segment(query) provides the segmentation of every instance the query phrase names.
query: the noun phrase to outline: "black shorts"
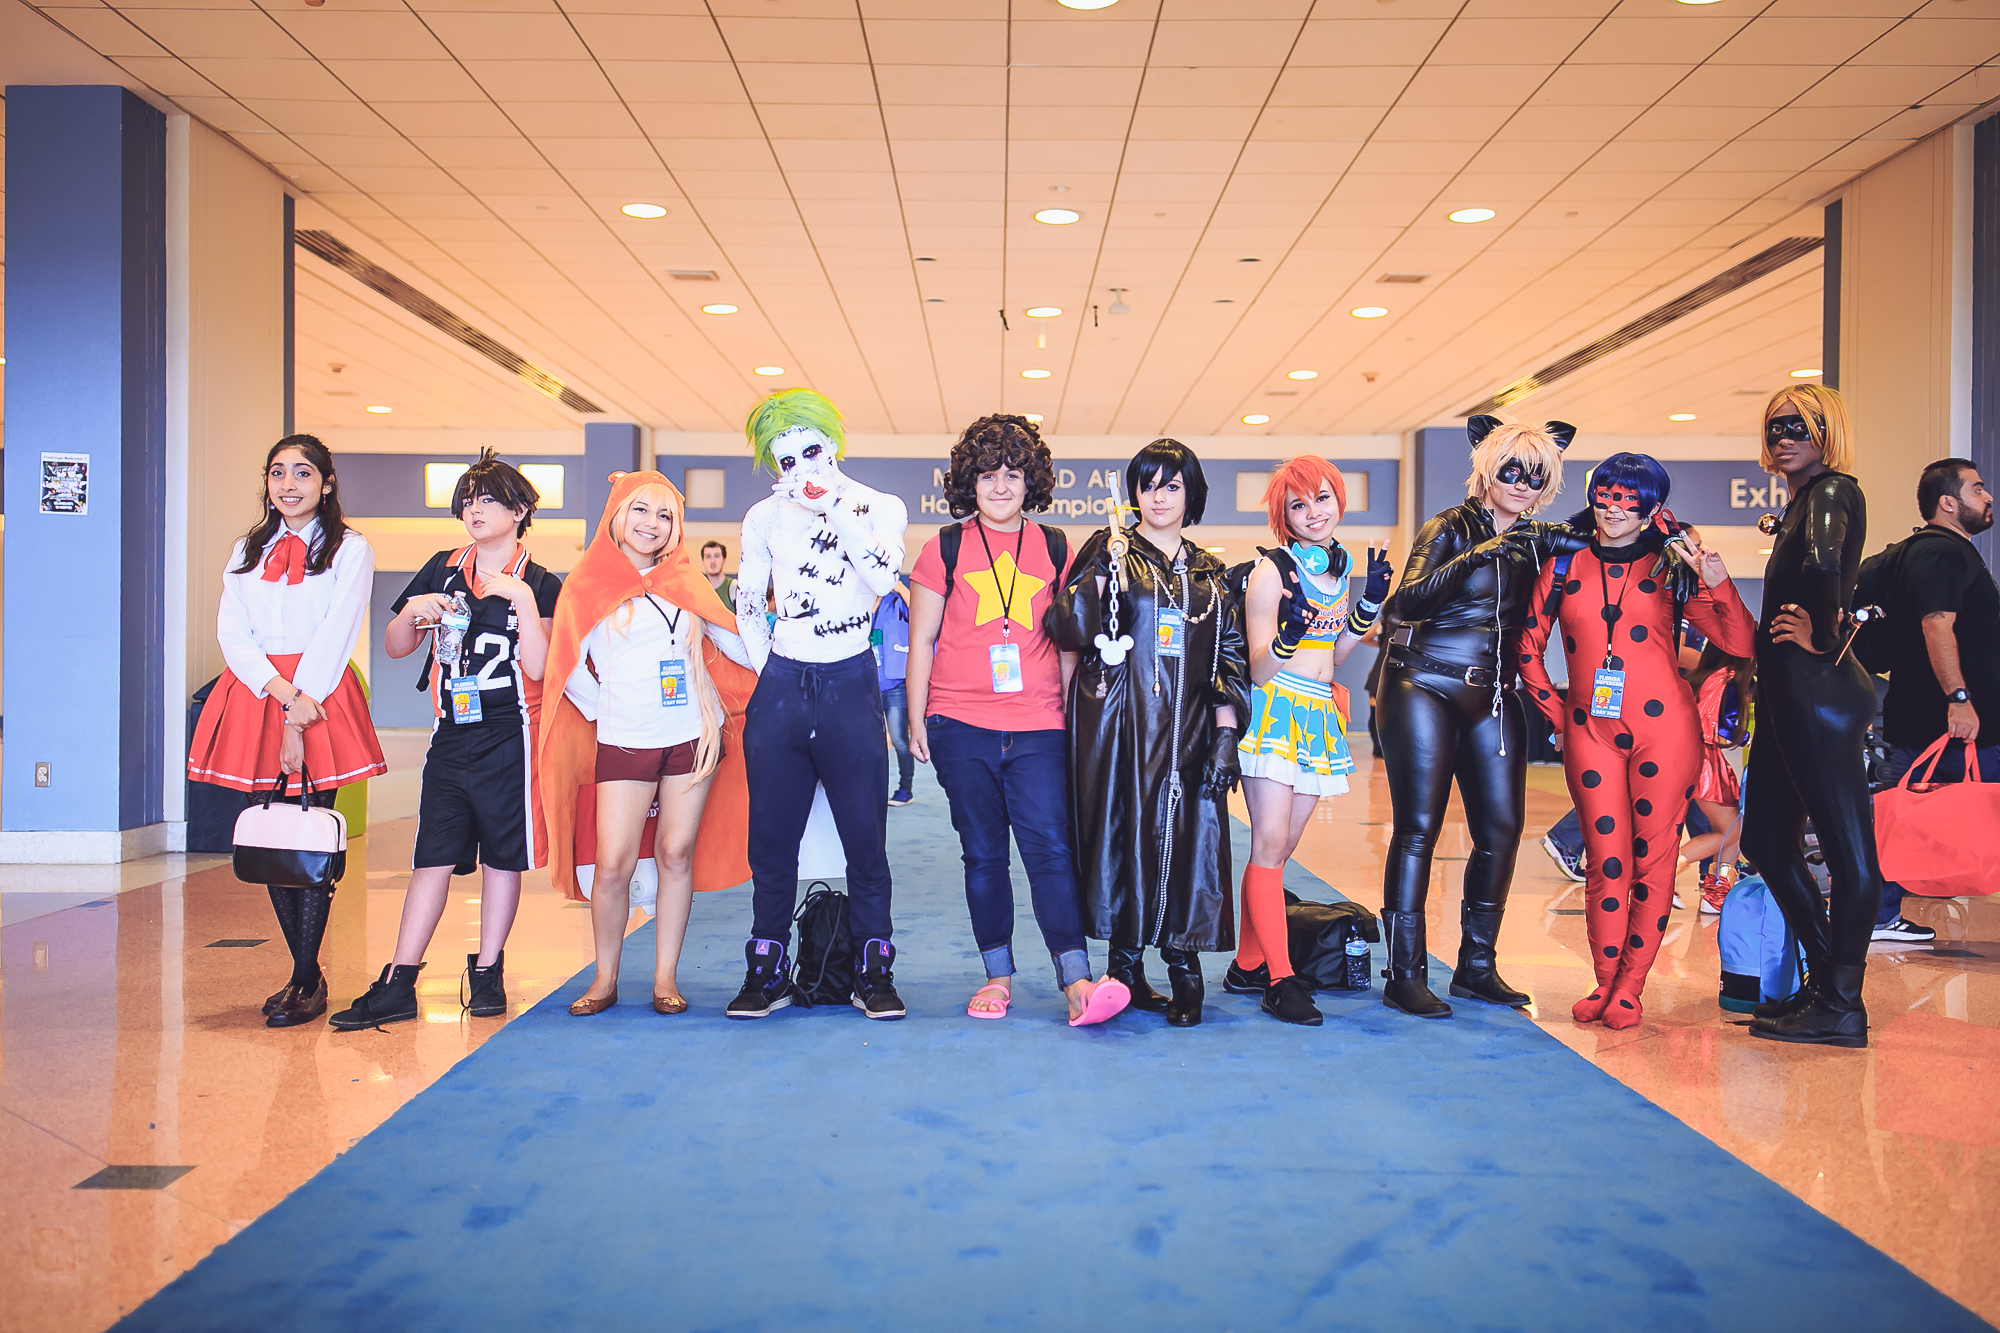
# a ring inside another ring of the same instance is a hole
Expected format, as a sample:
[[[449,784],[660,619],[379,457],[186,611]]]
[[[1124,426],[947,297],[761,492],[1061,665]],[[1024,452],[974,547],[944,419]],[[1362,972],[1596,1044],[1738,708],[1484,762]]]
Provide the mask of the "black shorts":
[[[500,871],[526,871],[533,865],[533,794],[530,783],[529,732],[518,721],[507,725],[437,726],[424,764],[413,868],[453,866],[459,874],[471,874],[475,862]]]

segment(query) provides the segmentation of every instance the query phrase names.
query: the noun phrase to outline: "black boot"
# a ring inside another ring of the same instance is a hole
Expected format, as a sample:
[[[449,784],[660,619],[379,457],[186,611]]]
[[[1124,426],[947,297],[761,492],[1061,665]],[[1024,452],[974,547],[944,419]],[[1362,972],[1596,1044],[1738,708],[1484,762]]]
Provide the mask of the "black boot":
[[[1167,966],[1173,997],[1166,1007],[1166,1022],[1171,1026],[1190,1027],[1200,1024],[1205,996],[1205,985],[1198,952],[1162,948],[1161,952]]]
[[[1751,1035],[1786,1042],[1830,1045],[1861,1048],[1867,1045],[1867,1017],[1861,998],[1865,965],[1834,965],[1816,988],[1810,1002],[1789,1015],[1771,1019],[1757,1018],[1750,1024]]]
[[[1753,1020],[1773,1020],[1790,1016],[1803,1010],[1818,997],[1820,979],[1827,975],[1829,967],[1828,959],[1813,957],[1813,951],[1802,943],[1806,953],[1801,980],[1797,991],[1785,999],[1758,1004],[1752,1011]]]
[[[1383,1004],[1420,1018],[1441,1019],[1451,1016],[1451,1008],[1434,995],[1428,987],[1428,967],[1425,920],[1421,913],[1385,911],[1380,915],[1390,964],[1382,975],[1387,979],[1383,992]]]
[[[861,948],[855,966],[855,979],[851,1003],[869,1019],[887,1020],[902,1019],[907,1009],[893,986],[893,967],[895,949],[891,941],[871,938]]]
[[[495,963],[483,969],[477,965],[477,954],[468,954],[466,979],[470,996],[462,1002],[465,1008],[473,1017],[494,1017],[506,1014],[507,1002],[503,981],[504,949],[496,954]]]
[[[414,987],[424,964],[402,966],[390,964],[384,967],[379,979],[347,1009],[333,1014],[328,1023],[336,1031],[350,1031],[379,1027],[386,1023],[411,1020],[418,1017],[419,1009]]]
[[[1313,1002],[1311,985],[1298,976],[1294,975],[1279,980],[1265,992],[1261,1004],[1263,1011],[1287,1023],[1309,1026],[1321,1026],[1324,1018]]]
[[[1519,1009],[1531,1003],[1532,997],[1507,985],[1497,973],[1495,950],[1504,909],[1499,907],[1475,909],[1468,905],[1461,912],[1461,942],[1457,964],[1449,989],[1451,995]]]
[[[794,998],[793,986],[786,963],[786,950],[783,941],[753,938],[746,943],[747,974],[742,988],[726,1007],[725,1016],[732,1019],[754,1019],[764,1017],[779,1009],[792,1005]]]
[[[1262,995],[1270,988],[1269,964],[1259,964],[1256,968],[1245,971],[1232,959],[1226,972],[1223,987],[1229,993]]]
[[[1143,963],[1143,950],[1137,947],[1125,948],[1113,944],[1108,955],[1107,974],[1127,987],[1131,995],[1131,1008],[1162,1014],[1170,1007],[1167,998],[1154,990],[1146,978]]]

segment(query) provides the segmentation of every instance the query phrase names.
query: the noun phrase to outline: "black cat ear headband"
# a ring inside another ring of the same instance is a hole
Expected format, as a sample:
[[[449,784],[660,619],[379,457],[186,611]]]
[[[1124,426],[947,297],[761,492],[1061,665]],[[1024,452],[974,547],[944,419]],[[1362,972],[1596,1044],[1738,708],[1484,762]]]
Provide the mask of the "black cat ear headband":
[[[1498,417],[1487,415],[1476,415],[1468,419],[1467,430],[1471,446],[1476,449],[1493,430],[1504,424]],[[1543,428],[1554,438],[1559,450],[1566,451],[1574,438],[1577,428],[1571,424],[1559,421],[1548,421]]]

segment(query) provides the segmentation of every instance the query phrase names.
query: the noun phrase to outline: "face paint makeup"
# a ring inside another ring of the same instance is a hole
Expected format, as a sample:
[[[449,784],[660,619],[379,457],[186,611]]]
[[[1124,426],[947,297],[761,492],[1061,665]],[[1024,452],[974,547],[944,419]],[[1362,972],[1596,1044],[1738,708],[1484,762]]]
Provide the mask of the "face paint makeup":
[[[1502,485],[1524,484],[1532,490],[1537,491],[1544,489],[1547,483],[1546,475],[1532,470],[1520,460],[1509,458],[1495,473],[1495,481]]]

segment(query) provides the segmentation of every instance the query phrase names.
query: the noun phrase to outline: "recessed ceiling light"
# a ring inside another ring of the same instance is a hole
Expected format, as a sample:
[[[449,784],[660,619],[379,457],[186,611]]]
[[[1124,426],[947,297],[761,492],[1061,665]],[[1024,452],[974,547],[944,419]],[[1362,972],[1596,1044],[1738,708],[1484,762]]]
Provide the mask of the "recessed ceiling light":
[[[1362,306],[1351,309],[1349,313],[1353,317],[1361,319],[1372,319],[1384,317],[1389,313],[1388,309],[1380,306]]]
[[[665,207],[654,204],[634,203],[625,205],[619,210],[626,215],[641,219],[655,219],[667,216],[668,211]]]
[[[1031,318],[1044,319],[1059,316],[1063,313],[1061,307],[1049,306],[1028,307],[1024,313]]]
[[[1448,214],[1448,220],[1463,224],[1481,223],[1493,219],[1496,215],[1494,210],[1486,208],[1467,208],[1454,211]]]
[[[1696,420],[1696,414],[1690,413],[1677,413],[1668,415],[1668,420],[1676,422],[1681,422]]]
[[[756,375],[769,377],[782,375],[786,373],[784,367],[773,366],[760,366],[753,369]]]
[[[1802,368],[1789,372],[1791,378],[1800,379],[1819,377],[1822,373],[1821,368]]]
[[[384,405],[370,405],[365,407],[365,411],[372,414],[388,414],[394,411],[392,407]]]
[[[1678,0],[1679,3],[1694,5],[1703,5],[1717,3],[1719,0]]]
[[[1025,369],[1020,372],[1021,377],[1036,380],[1049,378],[1052,372],[1045,369]]]
[[[1294,370],[1287,372],[1287,378],[1300,381],[1316,379],[1319,373],[1315,370]]]
[[[1036,212],[1033,217],[1038,222],[1049,225],[1068,225],[1078,222],[1082,216],[1079,212],[1065,208],[1048,208]]]
[[[733,304],[723,303],[711,303],[701,307],[702,312],[711,315],[726,315],[738,312],[739,307]]]
[[[1254,413],[1242,416],[1241,423],[1248,425],[1260,425],[1268,423],[1270,419],[1269,415]]]
[[[1043,423],[1045,419],[1043,414],[1035,413],[1027,413],[1026,418],[1030,423],[1038,425]]]
[[[1086,11],[1099,10],[1110,7],[1118,0],[1058,0],[1059,4],[1067,8]]]

